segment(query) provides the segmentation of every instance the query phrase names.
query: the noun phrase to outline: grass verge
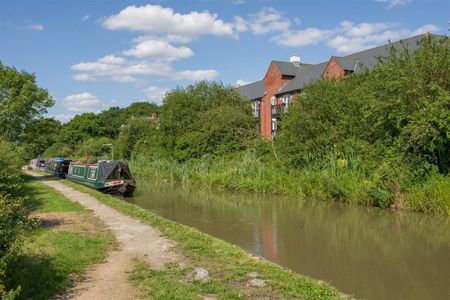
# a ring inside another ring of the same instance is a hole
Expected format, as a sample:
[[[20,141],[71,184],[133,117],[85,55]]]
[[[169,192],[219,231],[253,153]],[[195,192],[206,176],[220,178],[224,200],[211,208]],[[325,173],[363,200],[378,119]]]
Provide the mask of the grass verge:
[[[20,286],[19,299],[49,299],[62,292],[82,278],[82,275],[88,266],[102,261],[105,257],[108,250],[113,245],[113,237],[109,232],[95,225],[87,231],[85,226],[78,228],[85,221],[89,222],[90,213],[80,205],[69,200],[59,193],[30,176],[25,176],[25,187],[28,198],[27,205],[34,215],[41,219],[41,226],[28,233],[25,239],[22,252],[14,261],[14,267],[8,276],[8,283],[13,286]],[[64,222],[69,216],[71,220],[77,219],[80,223],[74,223],[64,227]]]
[[[170,298],[175,289],[181,289],[184,294],[176,293],[184,296],[173,299],[195,298],[199,293],[210,292],[215,294],[222,299],[240,299],[252,294],[248,289],[248,282],[250,278],[250,273],[256,272],[260,278],[265,280],[269,291],[280,298],[299,299],[342,299],[348,297],[324,282],[300,275],[264,260],[256,259],[238,247],[232,245],[192,228],[167,220],[137,206],[116,198],[68,181],[63,181],[63,183],[93,196],[103,203],[110,206],[123,213],[159,229],[164,236],[177,242],[177,250],[195,266],[200,266],[208,270],[212,279],[210,285],[202,285],[202,283],[187,283],[183,281],[189,269],[178,268],[174,267],[161,272],[148,269],[141,265],[136,268],[132,276],[138,285],[145,286],[149,289],[148,294],[150,298],[159,298],[158,294]],[[157,289],[148,287],[148,283],[161,282]]]

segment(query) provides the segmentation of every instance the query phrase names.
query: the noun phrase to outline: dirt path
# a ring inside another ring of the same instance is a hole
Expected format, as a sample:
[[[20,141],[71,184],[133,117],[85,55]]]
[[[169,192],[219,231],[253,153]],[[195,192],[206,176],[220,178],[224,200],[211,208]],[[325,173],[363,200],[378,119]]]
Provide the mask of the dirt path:
[[[35,173],[28,173],[34,177],[63,194],[66,198],[79,203],[86,208],[92,210],[93,214],[107,226],[113,233],[119,245],[118,251],[111,251],[108,256],[106,262],[92,267],[86,274],[87,279],[76,286],[62,298],[70,299],[139,299],[140,295],[136,289],[132,286],[128,279],[128,274],[131,270],[133,265],[132,260],[136,258],[147,262],[152,268],[159,269],[169,262],[181,261],[181,257],[172,251],[173,242],[161,236],[158,230],[120,213],[112,208],[101,203],[93,197],[87,194],[78,191],[59,182]]]

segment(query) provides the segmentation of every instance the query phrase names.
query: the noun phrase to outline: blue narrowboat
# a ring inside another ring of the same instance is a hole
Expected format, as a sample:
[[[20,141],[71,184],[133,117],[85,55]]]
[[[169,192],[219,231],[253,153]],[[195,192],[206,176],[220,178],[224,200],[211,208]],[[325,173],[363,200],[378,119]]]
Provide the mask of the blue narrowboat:
[[[66,178],[71,160],[67,160],[62,157],[57,157],[47,161],[45,171],[51,174],[62,178]]]

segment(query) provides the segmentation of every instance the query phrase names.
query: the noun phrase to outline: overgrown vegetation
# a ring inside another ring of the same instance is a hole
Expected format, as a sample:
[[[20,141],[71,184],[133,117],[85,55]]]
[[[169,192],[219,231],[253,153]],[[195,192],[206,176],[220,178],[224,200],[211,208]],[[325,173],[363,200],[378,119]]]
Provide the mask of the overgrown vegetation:
[[[5,299],[13,299],[20,290],[20,287],[9,287],[6,285],[7,273],[11,268],[14,260],[20,252],[20,248],[22,244],[24,232],[32,226],[31,222],[28,218],[28,212],[24,204],[25,200],[20,190],[23,186],[20,171],[20,160],[17,156],[12,145],[4,140],[0,139],[0,298]]]

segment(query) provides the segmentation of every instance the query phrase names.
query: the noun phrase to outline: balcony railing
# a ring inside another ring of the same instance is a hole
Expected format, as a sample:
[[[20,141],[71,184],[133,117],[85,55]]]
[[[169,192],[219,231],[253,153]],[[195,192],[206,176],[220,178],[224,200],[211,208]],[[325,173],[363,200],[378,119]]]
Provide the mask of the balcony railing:
[[[272,115],[278,115],[287,111],[288,106],[285,105],[287,104],[281,103],[280,104],[272,105],[271,110]]]

